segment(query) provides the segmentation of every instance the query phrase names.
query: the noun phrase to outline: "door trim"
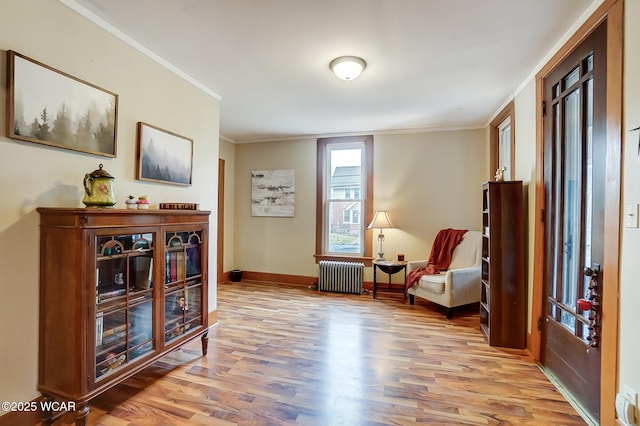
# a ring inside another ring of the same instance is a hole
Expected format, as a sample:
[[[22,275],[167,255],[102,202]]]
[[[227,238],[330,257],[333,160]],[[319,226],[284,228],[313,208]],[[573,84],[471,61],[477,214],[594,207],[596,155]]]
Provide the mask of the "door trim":
[[[217,283],[224,282],[223,268],[224,258],[224,220],[225,198],[225,193],[224,189],[225,185],[225,159],[218,159],[218,197],[217,204],[218,202],[217,225],[217,272]]]
[[[540,360],[541,350],[541,337],[537,327],[538,318],[542,316],[543,291],[544,227],[541,220],[542,212],[545,208],[544,189],[544,143],[542,105],[544,98],[544,78],[559,64],[603,21],[607,19],[607,36],[606,157],[604,254],[603,269],[606,275],[606,285],[603,285],[602,330],[600,394],[600,424],[613,424],[615,419],[615,395],[617,387],[618,369],[618,337],[619,251],[622,130],[623,12],[623,0],[605,0],[602,4],[536,75],[536,167],[534,237],[533,286],[531,316],[532,329],[529,341],[529,349],[536,360]]]

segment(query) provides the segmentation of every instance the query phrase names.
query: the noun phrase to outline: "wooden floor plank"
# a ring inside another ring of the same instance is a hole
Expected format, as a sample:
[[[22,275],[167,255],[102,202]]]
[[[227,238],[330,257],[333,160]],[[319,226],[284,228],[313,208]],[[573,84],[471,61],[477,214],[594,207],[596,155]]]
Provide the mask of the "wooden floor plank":
[[[206,357],[201,356],[199,341],[191,343],[91,401],[90,424],[110,426],[161,425],[389,425],[436,424],[469,425],[522,424],[584,425],[584,421],[548,380],[526,353],[511,353],[488,346],[480,331],[477,308],[457,310],[449,321],[439,307],[419,299],[411,306],[400,297],[322,293],[302,287],[269,283],[242,282],[218,285],[217,313],[218,323],[209,333],[209,351]],[[69,424],[66,416],[56,424]]]

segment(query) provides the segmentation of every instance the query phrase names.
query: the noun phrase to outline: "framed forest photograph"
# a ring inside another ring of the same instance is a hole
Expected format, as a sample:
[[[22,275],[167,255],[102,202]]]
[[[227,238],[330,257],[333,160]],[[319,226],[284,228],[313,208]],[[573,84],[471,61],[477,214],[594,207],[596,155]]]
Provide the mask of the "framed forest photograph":
[[[193,140],[177,134],[143,122],[139,122],[137,134],[137,179],[177,185],[192,185],[192,164]]]
[[[118,95],[13,51],[7,51],[8,86],[7,129],[7,136],[14,139],[108,157],[116,157],[117,111]]]

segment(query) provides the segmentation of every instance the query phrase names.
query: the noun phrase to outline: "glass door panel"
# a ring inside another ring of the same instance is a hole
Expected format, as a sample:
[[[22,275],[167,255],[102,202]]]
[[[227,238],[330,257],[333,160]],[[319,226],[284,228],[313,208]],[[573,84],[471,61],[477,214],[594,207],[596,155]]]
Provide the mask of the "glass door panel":
[[[203,268],[201,251],[202,231],[197,230],[192,232],[175,232],[167,233],[165,240],[166,247],[165,266],[165,301],[164,305],[165,325],[165,342],[170,342],[188,331],[202,324],[202,272]]]
[[[179,290],[166,295],[165,300],[165,342],[171,341],[185,332],[184,328],[185,316],[184,317],[185,310],[188,306],[183,290]]]
[[[576,68],[563,78],[563,92],[558,86],[554,86],[554,96],[558,96],[553,105],[554,164],[551,180],[554,184],[551,201],[551,210],[557,212],[557,220],[552,220],[553,238],[558,243],[553,245],[553,251],[549,300],[554,306],[552,317],[572,334],[586,342],[589,334],[584,331],[590,313],[576,310],[577,300],[583,296],[589,279],[582,274],[583,265],[591,265],[593,199],[593,78],[587,74],[582,80],[576,78]],[[588,72],[588,60],[583,71]]]
[[[128,347],[130,354],[130,359],[135,359],[153,350],[152,311],[152,302],[149,295],[148,301],[134,306],[129,309],[129,322],[130,326],[129,333]]]
[[[127,265],[126,257],[119,254],[106,258],[101,258],[96,261],[96,302],[101,303],[108,301],[114,298],[125,296],[127,288],[125,278],[126,277]]]
[[[188,288],[187,295],[187,309],[185,309],[185,322],[190,322],[196,319],[201,319],[202,305],[201,297],[202,291],[201,285],[196,285]]]
[[[580,88],[578,87],[564,98],[564,166],[562,184],[564,188],[563,201],[563,222],[561,226],[563,230],[563,239],[562,286],[561,302],[567,307],[574,307],[576,303],[579,279],[581,259],[581,248],[580,244],[582,211],[582,137],[580,129],[581,121],[581,109],[580,105],[581,97]],[[562,309],[561,322],[573,330],[575,323],[575,309]],[[578,78],[574,76],[575,71],[566,76],[564,80],[567,84],[575,84]]]
[[[150,233],[107,235],[96,236],[96,293],[95,368],[96,380],[103,378],[133,360],[153,351],[155,347],[153,333],[153,273],[154,235]]]
[[[126,344],[127,332],[126,309],[121,308],[110,312],[98,312],[96,320],[96,379],[118,368],[126,362]]]
[[[184,249],[181,247],[173,247],[168,249],[167,248],[165,263],[165,284],[182,283],[185,277],[185,258]]]
[[[152,288],[153,262],[152,253],[150,252],[137,256],[133,256],[129,257],[129,290],[132,292],[143,291]]]
[[[201,274],[201,266],[200,245],[192,246],[186,249],[187,260],[186,267],[186,277],[191,278],[197,276]]]

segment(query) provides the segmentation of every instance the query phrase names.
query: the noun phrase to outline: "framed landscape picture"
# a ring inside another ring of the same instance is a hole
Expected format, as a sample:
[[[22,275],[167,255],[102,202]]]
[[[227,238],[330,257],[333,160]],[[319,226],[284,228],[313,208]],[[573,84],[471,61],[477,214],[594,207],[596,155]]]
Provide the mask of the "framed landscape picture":
[[[118,95],[22,55],[13,51],[7,51],[8,84],[7,133],[9,138],[108,157],[116,157],[117,111]]]
[[[137,134],[137,179],[177,185],[192,185],[192,166],[193,144],[192,139],[162,129],[143,122],[139,122]]]

